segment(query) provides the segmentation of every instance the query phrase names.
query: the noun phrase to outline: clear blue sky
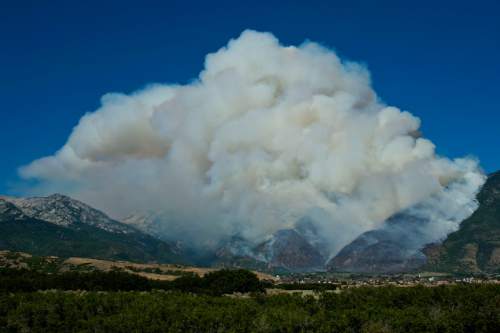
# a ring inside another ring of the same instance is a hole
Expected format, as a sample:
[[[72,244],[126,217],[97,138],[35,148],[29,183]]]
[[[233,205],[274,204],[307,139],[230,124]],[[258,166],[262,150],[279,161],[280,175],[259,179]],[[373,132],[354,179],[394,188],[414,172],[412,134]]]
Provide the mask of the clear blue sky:
[[[477,156],[488,173],[500,169],[500,5],[498,1],[302,1],[125,1],[0,1],[0,137],[2,150],[0,160],[0,193],[10,192],[16,180],[17,168],[36,158],[53,153],[64,144],[73,127],[84,113],[96,109],[101,95],[111,91],[130,92],[153,82],[183,83],[195,78],[202,67],[205,54],[216,50],[248,28],[272,32],[285,44],[299,44],[308,38],[335,49],[344,58],[365,63],[371,71],[375,89],[383,100],[422,117],[424,135],[436,143],[439,154],[455,157],[471,154]]]

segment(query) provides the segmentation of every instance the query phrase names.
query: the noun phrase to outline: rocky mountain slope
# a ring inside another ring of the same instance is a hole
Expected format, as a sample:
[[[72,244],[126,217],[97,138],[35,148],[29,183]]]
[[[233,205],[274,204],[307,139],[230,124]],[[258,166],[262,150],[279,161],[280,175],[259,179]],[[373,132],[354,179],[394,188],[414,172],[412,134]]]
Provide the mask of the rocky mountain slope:
[[[233,237],[228,241],[223,243],[216,251],[214,259],[211,264],[217,266],[223,266],[242,267],[258,269],[264,269],[276,271],[290,271],[294,272],[323,270],[325,259],[316,247],[311,245],[305,237],[296,229],[284,229],[276,232],[267,240],[259,244],[255,245],[237,236]]]
[[[64,195],[58,194],[54,194],[46,197],[18,198],[14,197],[0,196],[0,199],[7,201],[14,205],[24,213],[28,217],[45,221],[61,226],[66,227],[77,224],[84,224],[111,232],[120,233],[132,233],[138,230],[125,224],[115,221],[102,212],[91,207],[79,201]]]
[[[323,269],[325,260],[324,255],[320,250],[321,244],[316,244],[317,232],[309,221],[305,219],[298,222],[294,228],[280,230],[269,237],[266,241],[256,244],[249,242],[237,234],[224,240],[214,249],[194,249],[188,244],[178,245],[184,249],[184,254],[192,261],[202,265],[208,265],[220,267],[241,267],[264,270],[310,271]],[[132,214],[121,221],[133,226],[153,236],[168,241],[169,232],[165,229],[165,224],[161,222],[162,218],[168,218],[159,213]]]
[[[395,273],[422,270],[428,270],[448,272],[500,272],[500,171],[490,175],[486,183],[478,195],[479,207],[475,213],[461,223],[459,230],[449,235],[442,244],[425,244],[426,235],[424,233],[427,222],[407,212],[398,213],[389,219],[378,229],[364,233],[342,249],[337,255],[325,263],[323,259],[327,256],[321,251],[325,246],[316,241],[321,237],[315,237],[313,224],[299,222],[295,228],[277,231],[268,241],[254,247],[239,239],[227,243],[217,254],[220,262],[236,265],[264,265],[268,268],[281,268],[291,271],[306,271],[326,269],[332,271],[366,273]]]
[[[500,272],[500,170],[490,175],[482,189],[478,195],[479,207],[470,217],[462,222],[459,230],[449,235],[441,245],[435,244],[424,249],[429,262],[426,268],[435,270],[459,272],[478,272],[482,271],[493,272]]]
[[[153,212],[148,212],[144,213],[135,213],[124,217],[120,219],[123,223],[134,227],[148,234],[161,238],[162,236],[162,225],[160,221],[162,217],[161,214]]]
[[[410,221],[413,223],[404,223],[404,228],[399,226],[404,219],[413,218],[404,214],[398,214],[391,218],[379,229],[364,233],[344,248],[332,259],[327,263],[327,269],[331,271],[340,271],[374,273],[388,273],[405,272],[415,270],[428,270],[450,272],[463,272],[500,271],[500,172],[492,173],[478,195],[479,207],[470,217],[461,222],[459,230],[449,235],[442,244],[420,244],[414,240],[421,239],[418,226],[426,221]]]
[[[46,197],[24,198],[0,197],[0,249],[18,251],[24,251],[39,255],[55,255],[63,257],[80,256],[119,260],[171,262],[181,262],[176,246],[159,240],[132,227],[114,220],[110,218],[103,213],[81,202],[59,194]]]
[[[327,269],[331,271],[337,271],[367,273],[394,273],[398,272],[411,271],[425,264],[426,261],[425,256],[421,251],[423,244],[416,240],[422,239],[419,226],[423,225],[426,221],[421,221],[409,215],[403,214],[397,214],[386,221],[381,228],[363,233],[353,241],[342,249],[338,254],[327,263]]]

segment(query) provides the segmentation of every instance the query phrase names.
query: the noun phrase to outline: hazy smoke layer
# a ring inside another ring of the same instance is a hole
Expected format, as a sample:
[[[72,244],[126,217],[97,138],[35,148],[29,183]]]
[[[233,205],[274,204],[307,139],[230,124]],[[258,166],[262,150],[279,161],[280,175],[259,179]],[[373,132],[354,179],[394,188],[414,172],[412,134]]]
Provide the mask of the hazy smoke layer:
[[[419,137],[420,120],[409,113],[381,104],[371,87],[368,71],[356,63],[342,63],[335,53],[314,43],[283,47],[272,34],[247,31],[225,47],[206,57],[205,66],[198,80],[188,85],[154,85],[130,95],[106,94],[99,109],[82,117],[66,143],[55,155],[40,159],[21,169],[21,176],[40,180],[39,192],[64,192],[83,200],[117,217],[139,211],[161,211],[172,236],[203,243],[215,242],[222,237],[237,233],[258,242],[277,230],[293,226],[301,217],[310,216],[327,239],[331,254],[361,233],[376,227],[396,212],[414,207],[416,215],[432,220],[427,229],[430,240],[442,237],[451,231],[477,207],[473,197],[484,180],[475,160],[467,159],[450,160],[435,155],[434,146],[429,140]]]

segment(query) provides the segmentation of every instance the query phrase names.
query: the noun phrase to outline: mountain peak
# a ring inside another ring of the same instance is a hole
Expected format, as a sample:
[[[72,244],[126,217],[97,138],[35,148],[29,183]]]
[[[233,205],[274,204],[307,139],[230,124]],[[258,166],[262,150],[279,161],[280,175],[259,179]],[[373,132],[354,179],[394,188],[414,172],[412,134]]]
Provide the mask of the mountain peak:
[[[56,255],[66,257],[73,256],[120,260],[155,261],[172,261],[177,262],[182,261],[173,245],[150,236],[122,223],[111,219],[101,212],[81,202],[62,195],[53,195],[46,197],[22,198],[0,197],[0,248],[9,250],[30,252],[39,255]]]
[[[25,215],[29,217],[49,222],[60,226],[67,227],[75,225],[84,224],[91,225],[110,232],[119,233],[127,233],[136,232],[135,228],[129,226],[109,218],[105,213],[93,208],[86,204],[63,194],[56,193],[45,197],[33,197],[27,198],[7,197],[3,197],[4,200],[9,202],[17,207]]]
[[[46,197],[54,200],[72,200],[77,201],[66,195],[59,193],[54,193]]]

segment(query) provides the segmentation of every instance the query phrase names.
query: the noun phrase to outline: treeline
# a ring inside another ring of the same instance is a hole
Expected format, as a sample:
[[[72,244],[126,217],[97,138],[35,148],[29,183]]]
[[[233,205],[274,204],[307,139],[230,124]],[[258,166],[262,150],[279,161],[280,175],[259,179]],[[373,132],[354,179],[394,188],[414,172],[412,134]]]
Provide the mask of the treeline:
[[[0,272],[0,292],[29,292],[54,289],[61,290],[110,291],[149,291],[157,289],[162,290],[174,290],[200,294],[215,295],[230,294],[236,292],[263,292],[266,285],[260,282],[256,275],[249,271],[240,269],[236,270],[223,270],[211,272],[201,277],[194,274],[181,276],[173,281],[166,281],[152,280],[138,275],[116,270],[106,272],[102,271],[81,272],[71,271],[55,274],[23,269],[14,269],[2,268]]]
[[[244,332],[343,332],[362,333],[403,332],[407,333],[422,332],[458,333],[463,332],[497,332],[500,325],[500,286],[490,285],[459,285],[453,286],[429,288],[423,287],[400,288],[394,287],[344,289],[340,294],[320,293],[318,299],[293,295],[266,296],[261,293],[249,298],[218,297],[188,293],[155,291],[149,292],[72,292],[52,291],[25,293],[10,293],[0,292],[0,332]]]

